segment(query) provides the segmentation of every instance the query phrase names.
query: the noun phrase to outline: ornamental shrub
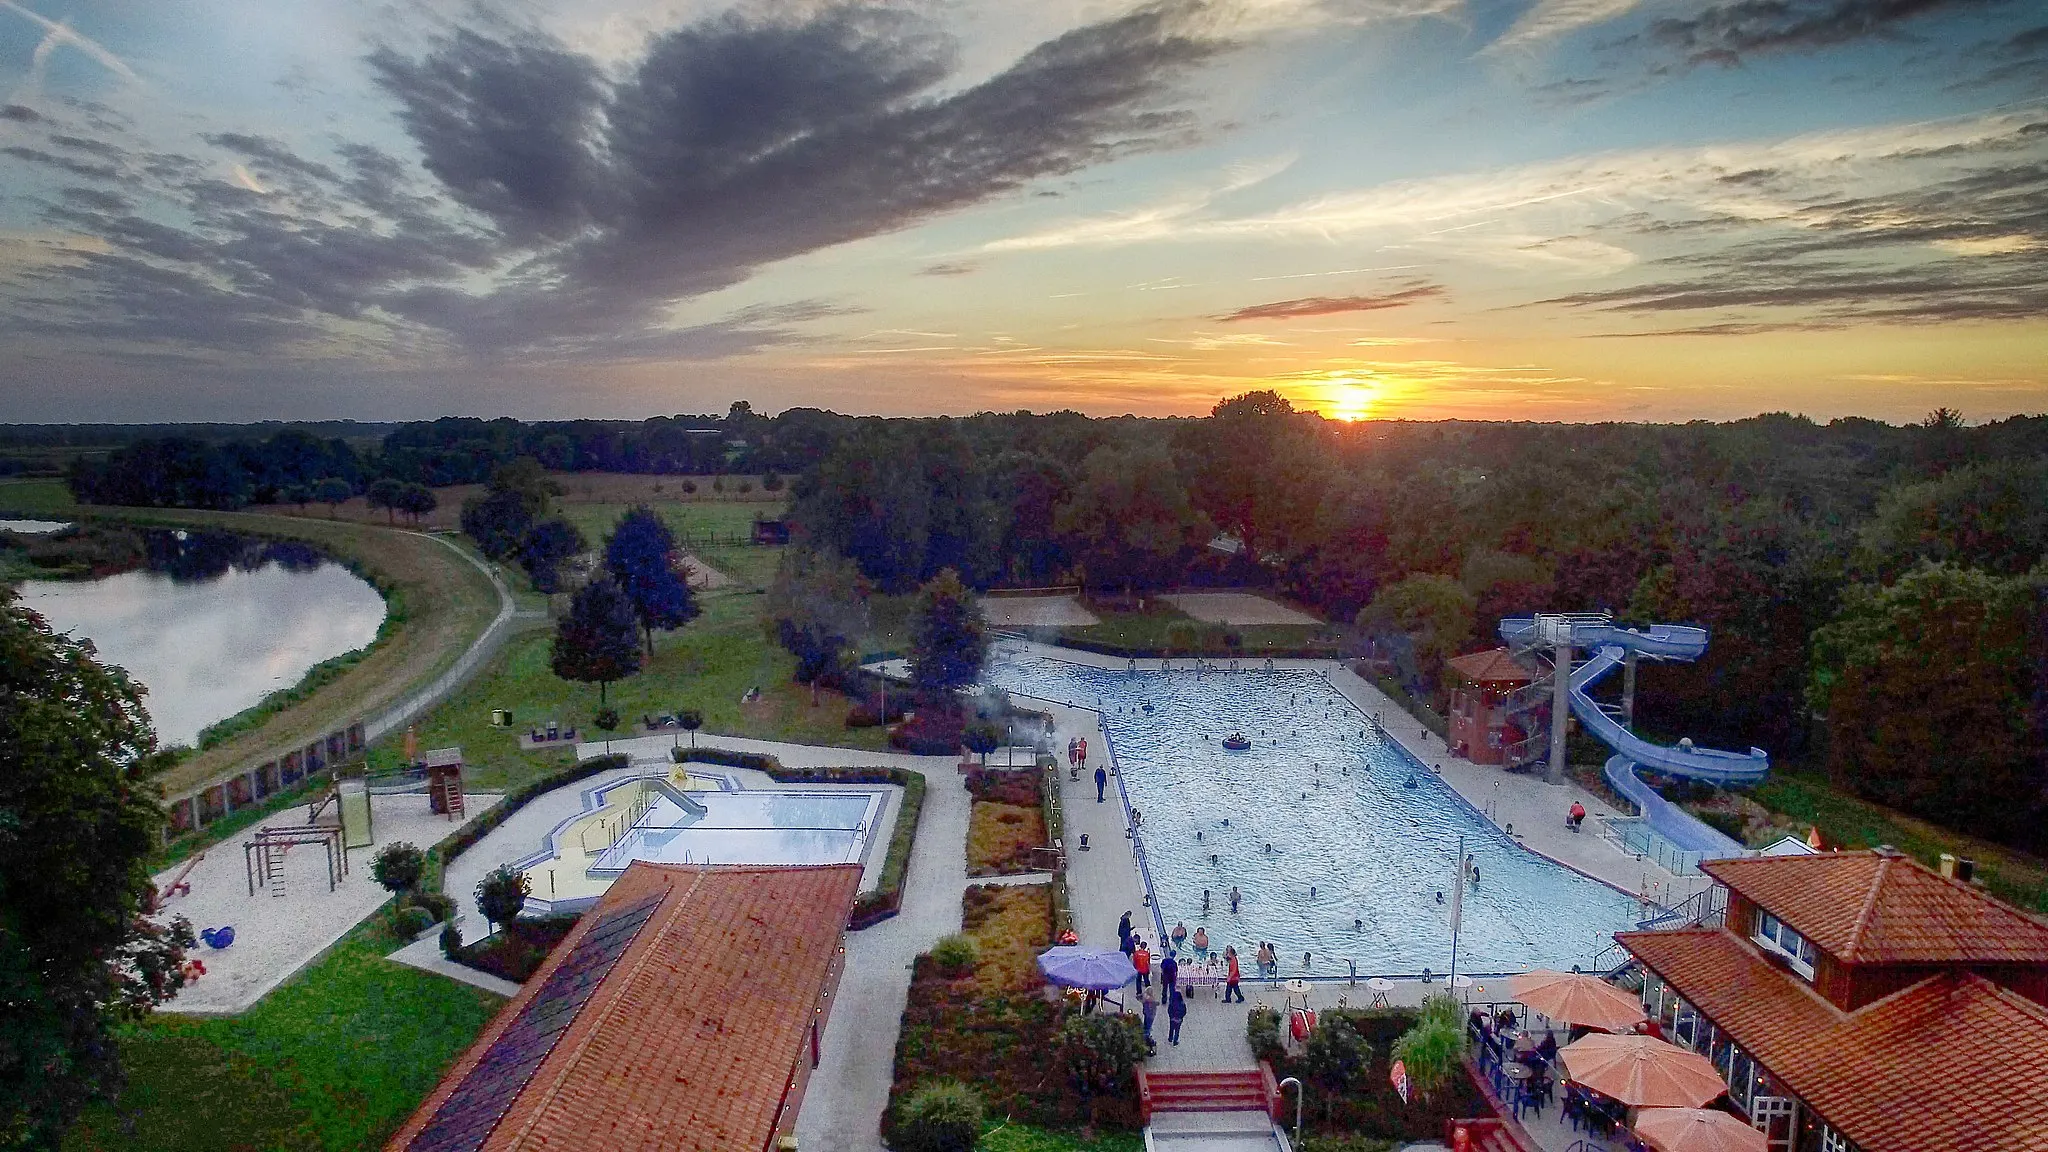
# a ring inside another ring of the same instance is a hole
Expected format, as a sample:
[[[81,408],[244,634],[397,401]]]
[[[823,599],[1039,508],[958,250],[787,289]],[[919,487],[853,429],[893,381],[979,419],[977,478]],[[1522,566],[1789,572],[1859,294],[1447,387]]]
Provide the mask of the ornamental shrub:
[[[1141,1028],[1136,1018],[1120,1015],[1093,1014],[1068,1017],[1061,1029],[1061,1046],[1069,1074],[1076,1088],[1086,1095],[1117,1095],[1131,1082],[1133,1070],[1144,1055],[1144,1041]]]
[[[956,933],[942,938],[934,946],[931,953],[934,962],[942,972],[951,977],[963,976],[971,972],[979,961],[979,949],[975,940],[967,935]]]
[[[1251,1007],[1247,1012],[1246,1027],[1246,1037],[1256,1059],[1266,1061],[1277,1065],[1285,1055],[1285,1047],[1280,1030],[1280,1016],[1277,1010],[1267,1005],[1262,1004]]]
[[[899,1120],[891,1137],[891,1146],[899,1152],[972,1152],[979,1138],[984,1112],[981,1096],[972,1088],[951,1078],[922,1082],[903,1102],[899,1111]]]
[[[394,893],[408,893],[417,888],[425,870],[425,854],[420,848],[408,842],[395,842],[379,850],[371,861],[372,878],[381,886]]]

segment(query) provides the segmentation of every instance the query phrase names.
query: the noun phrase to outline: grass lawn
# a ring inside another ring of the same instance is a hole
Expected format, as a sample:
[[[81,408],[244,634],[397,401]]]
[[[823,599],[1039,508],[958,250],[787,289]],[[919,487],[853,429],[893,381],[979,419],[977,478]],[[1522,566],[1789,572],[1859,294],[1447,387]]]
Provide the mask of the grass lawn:
[[[1224,638],[1227,633],[1240,637],[1239,649],[1247,655],[1304,648],[1329,631],[1326,625],[1221,625],[1200,623],[1158,597],[1148,600],[1144,612],[1092,609],[1101,621],[1095,625],[1059,629],[1061,637],[1138,649],[1185,651],[1188,641],[1184,633],[1190,628],[1199,630],[1196,645],[1203,654],[1215,655],[1230,652]]]
[[[1091,1138],[1077,1131],[1040,1128],[998,1121],[987,1125],[977,1148],[982,1152],[1143,1152],[1145,1146],[1142,1134],[1135,1132],[1105,1131],[1097,1133]]]
[[[702,597],[703,615],[679,632],[656,634],[656,657],[638,676],[610,686],[608,698],[624,719],[618,736],[630,736],[641,715],[696,707],[706,718],[700,738],[728,735],[886,751],[886,734],[880,729],[847,729],[844,724],[848,701],[827,691],[814,708],[808,688],[793,683],[794,659],[768,640],[757,618],[760,596],[731,588]],[[597,687],[557,679],[548,666],[553,633],[541,630],[511,638],[493,664],[419,723],[421,747],[462,746],[474,788],[498,791],[573,762],[573,750],[564,748],[531,754],[517,751],[517,732],[530,723],[552,720],[581,727],[592,739],[603,736],[588,723],[598,707]],[[402,751],[391,741],[371,750],[373,767],[395,767]],[[488,721],[495,707],[514,712],[515,729],[493,728]],[[753,685],[763,690],[760,702],[742,705],[739,698]],[[772,562],[774,549],[734,549],[767,555]]]
[[[78,508],[63,480],[51,478],[47,479],[0,479],[0,513],[9,513],[25,518],[43,518],[63,519]]]
[[[714,535],[722,541],[750,537],[756,516],[773,517],[780,513],[782,504],[771,502],[685,502],[678,500],[658,500],[649,503],[680,540]],[[565,499],[556,502],[557,512],[579,529],[594,548],[600,548],[620,517],[633,507],[634,503],[574,502]]]
[[[381,913],[358,927],[325,956],[241,1016],[202,1019],[160,1014],[127,1031],[121,1042],[130,1081],[118,1101],[91,1109],[62,1145],[67,1152],[176,1152],[223,1149],[353,1150],[376,1147],[403,1122],[504,1002],[496,996],[440,976],[397,965],[382,957],[402,943],[385,930]]]
[[[1943,851],[1977,861],[1977,875],[1990,893],[2026,909],[2048,913],[2048,861],[1983,840],[1958,833],[1855,797],[1834,787],[1818,774],[1792,772],[1780,767],[1749,795],[1796,826],[1817,825],[1829,847],[1863,848],[1887,843],[1933,867]]]

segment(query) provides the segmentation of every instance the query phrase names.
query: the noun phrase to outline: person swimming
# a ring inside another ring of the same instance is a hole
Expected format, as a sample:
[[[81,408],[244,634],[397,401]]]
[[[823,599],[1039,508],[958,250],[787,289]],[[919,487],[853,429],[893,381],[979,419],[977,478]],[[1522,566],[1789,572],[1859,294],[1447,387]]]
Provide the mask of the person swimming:
[[[1317,887],[1312,885],[1309,891],[1309,896],[1312,898],[1316,897],[1318,893]]]
[[[1193,935],[1192,944],[1197,953],[1206,953],[1209,948],[1209,940],[1205,926],[1198,926]]]
[[[1358,931],[1362,930],[1362,918],[1354,918],[1354,931]]]
[[[1233,885],[1229,895],[1231,912],[1235,914],[1238,912],[1241,899],[1241,895],[1237,886]]]
[[[1184,922],[1177,922],[1170,935],[1172,942],[1176,945],[1180,945],[1185,941],[1189,934],[1185,926]]]
[[[1203,891],[1202,906],[1202,910],[1205,915],[1210,910],[1211,904],[1211,892],[1206,887]]]

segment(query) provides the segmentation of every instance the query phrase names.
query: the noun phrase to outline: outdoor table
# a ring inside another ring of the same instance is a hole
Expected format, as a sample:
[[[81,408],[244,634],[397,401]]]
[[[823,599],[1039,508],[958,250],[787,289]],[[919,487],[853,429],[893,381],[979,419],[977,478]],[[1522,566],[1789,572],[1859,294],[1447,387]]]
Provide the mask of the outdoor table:
[[[1177,977],[1178,983],[1187,988],[1190,992],[1202,988],[1212,989],[1220,998],[1222,988],[1226,981],[1226,971],[1220,967],[1203,965],[1184,967],[1180,969]]]
[[[1503,1074],[1510,1080],[1517,1081],[1529,1080],[1534,1075],[1533,1070],[1524,1064],[1510,1061],[1503,1066]]]
[[[1366,982],[1373,992],[1370,1007],[1386,1007],[1390,1006],[1387,994],[1394,987],[1391,981],[1381,977],[1373,977]]]
[[[1309,984],[1304,980],[1296,978],[1288,981],[1285,986],[1286,992],[1285,1007],[1290,1010],[1296,1008],[1306,1010],[1310,1007],[1308,1002]]]

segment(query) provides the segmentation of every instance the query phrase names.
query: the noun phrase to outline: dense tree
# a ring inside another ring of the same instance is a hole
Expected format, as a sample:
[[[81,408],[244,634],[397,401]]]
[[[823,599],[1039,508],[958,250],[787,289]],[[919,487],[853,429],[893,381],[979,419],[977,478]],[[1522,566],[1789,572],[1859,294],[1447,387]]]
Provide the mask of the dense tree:
[[[438,506],[438,498],[433,490],[422,484],[409,482],[403,485],[398,493],[395,506],[401,511],[405,512],[415,525],[419,524],[422,517],[434,511]]]
[[[913,611],[908,657],[911,682],[927,705],[950,710],[956,706],[955,692],[978,681],[988,648],[988,627],[978,600],[950,568],[920,588]]]
[[[562,567],[564,562],[582,553],[588,547],[581,533],[571,522],[558,518],[551,518],[532,525],[521,541],[517,554],[518,561],[536,591],[550,596],[564,590]]]
[[[1932,480],[1902,485],[1886,491],[1861,533],[1862,562],[1877,572],[1894,575],[1919,561],[1954,562],[2006,575],[2022,573],[2048,556],[2048,459],[2004,459],[1955,468]]]
[[[1360,613],[1356,623],[1367,632],[1378,636],[1403,638],[1413,646],[1417,671],[1424,683],[1434,685],[1446,660],[1464,650],[1473,639],[1475,599],[1460,583],[1446,576],[1419,573],[1382,589]]]
[[[531,892],[531,879],[521,870],[509,864],[498,867],[487,874],[475,885],[474,894],[480,911],[491,926],[503,925],[509,928],[516,925],[517,918]]]
[[[631,602],[608,575],[602,575],[580,588],[572,598],[570,612],[558,621],[551,652],[551,670],[562,679],[600,685],[600,708],[606,707],[608,684],[635,674],[641,669],[638,624]]]
[[[466,500],[460,513],[460,526],[486,556],[501,562],[516,555],[533,523],[533,515],[526,501],[517,492],[499,491]]]
[[[625,513],[617,523],[606,547],[605,565],[629,601],[645,635],[647,658],[653,659],[653,634],[655,630],[670,631],[682,627],[701,613],[683,572],[678,570],[673,535],[664,521],[644,504]]]
[[[330,518],[337,513],[339,504],[347,501],[354,495],[353,488],[346,480],[331,477],[320,481],[313,488],[313,498],[319,502],[327,504],[330,508]]]
[[[869,598],[869,584],[854,565],[833,553],[792,546],[784,552],[769,588],[762,618],[773,639],[797,660],[795,680],[813,685],[814,694],[821,678],[838,670],[843,659],[865,625]]]
[[[2036,646],[2048,625],[2048,570],[2011,578],[1943,565],[1922,565],[1887,586],[1852,587],[1838,616],[1815,633],[1811,701],[1827,726],[1827,767],[1834,782],[1881,802],[1944,824],[2039,849],[2048,846],[2048,738],[2032,705],[2043,690]]]
[[[395,526],[396,513],[405,501],[406,483],[386,476],[371,483],[366,492],[366,501],[369,508],[386,510],[388,522]]]
[[[1149,588],[1171,582],[1177,563],[1207,539],[1208,527],[1190,503],[1166,450],[1155,443],[1126,449],[1104,446],[1086,456],[1071,494],[1055,513],[1055,528],[1084,569],[1088,584],[1126,589]]]
[[[1318,415],[1296,412],[1288,400],[1269,389],[1228,398],[1215,406],[1210,419],[1185,425],[1182,438],[1193,504],[1222,529],[1238,537],[1248,558],[1257,563],[1270,550],[1285,550],[1304,542],[1315,519],[1331,465],[1318,425],[1323,423]]]
[[[163,766],[137,686],[118,669],[98,664],[90,642],[53,634],[39,616],[14,604],[14,592],[0,587],[0,1147],[51,1148],[87,1100],[112,1094],[120,1081],[113,1027],[146,1013],[181,987],[183,950],[192,944],[191,927],[181,919],[161,928],[144,919],[153,891],[148,867],[163,821],[155,778]]]

